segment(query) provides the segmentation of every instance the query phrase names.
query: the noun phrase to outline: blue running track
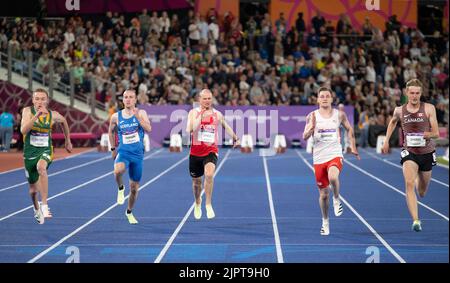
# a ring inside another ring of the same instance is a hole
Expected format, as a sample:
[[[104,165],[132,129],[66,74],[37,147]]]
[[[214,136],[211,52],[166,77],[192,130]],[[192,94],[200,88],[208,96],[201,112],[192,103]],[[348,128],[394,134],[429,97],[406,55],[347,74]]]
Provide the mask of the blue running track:
[[[257,150],[248,155],[232,149],[221,149],[214,186],[213,205],[216,215],[215,219],[207,220],[203,202],[203,218],[195,221],[192,213],[193,197],[186,150],[182,153],[170,153],[165,149],[152,149],[145,157],[143,178],[134,213],[140,224],[129,225],[124,215],[126,206],[116,205],[116,186],[112,172],[113,162],[106,153],[90,152],[56,162],[49,168],[49,204],[55,217],[46,220],[45,225],[38,225],[34,218],[24,172],[20,170],[0,174],[0,262],[66,262],[75,246],[80,251],[80,262],[224,262],[228,263],[259,262],[265,263],[344,262],[363,263],[375,253],[379,255],[380,262],[449,262],[449,181],[448,168],[433,167],[433,180],[426,196],[420,200],[419,213],[424,230],[419,233],[411,231],[411,221],[406,205],[402,172],[398,166],[400,157],[399,150],[395,149],[391,155],[380,156],[372,149],[361,150],[361,161],[347,154],[340,178],[344,212],[342,216],[335,217],[330,204],[330,236],[320,236],[321,216],[318,201],[318,193],[311,168],[312,156],[303,150],[288,149],[284,154],[262,157]],[[123,179],[128,185],[128,175]]]

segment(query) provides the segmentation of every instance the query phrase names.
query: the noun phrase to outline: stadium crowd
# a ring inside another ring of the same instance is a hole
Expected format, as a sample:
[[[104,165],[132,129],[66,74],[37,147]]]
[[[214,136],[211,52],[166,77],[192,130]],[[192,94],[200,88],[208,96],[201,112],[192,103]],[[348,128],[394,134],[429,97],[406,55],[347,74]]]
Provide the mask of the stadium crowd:
[[[294,25],[288,30],[285,15],[281,14],[272,26],[269,14],[256,14],[243,23],[230,12],[220,17],[213,8],[205,15],[196,14],[191,10],[181,16],[176,13],[142,11],[134,16],[108,12],[103,18],[85,18],[75,16],[62,20],[42,23],[35,20],[0,20],[0,51],[6,53],[9,43],[14,58],[25,59],[27,50],[37,54],[36,70],[47,75],[49,59],[54,59],[57,79],[69,83],[69,71],[72,67],[77,93],[90,93],[90,80],[96,80],[95,89],[98,100],[109,106],[111,113],[115,110],[112,97],[121,95],[125,89],[136,88],[140,104],[191,104],[199,90],[206,87],[212,90],[215,104],[232,105],[310,105],[316,103],[316,91],[320,86],[329,85],[337,95],[335,102],[355,106],[355,123],[361,131],[371,125],[386,126],[394,108],[406,100],[401,90],[409,79],[418,78],[424,85],[424,99],[436,105],[439,125],[448,126],[448,91],[449,61],[448,30],[441,33],[437,30],[433,36],[424,36],[418,29],[405,27],[393,15],[383,31],[371,25],[370,19],[366,18],[361,30],[355,30],[346,15],[342,15],[335,27],[318,12],[311,22],[305,23],[302,13],[298,14]]]

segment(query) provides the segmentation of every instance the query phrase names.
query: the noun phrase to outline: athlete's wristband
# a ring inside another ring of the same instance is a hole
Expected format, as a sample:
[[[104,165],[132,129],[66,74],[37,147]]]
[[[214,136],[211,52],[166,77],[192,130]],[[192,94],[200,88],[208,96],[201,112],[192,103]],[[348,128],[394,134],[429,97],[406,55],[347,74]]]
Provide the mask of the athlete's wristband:
[[[113,151],[117,148],[113,147],[109,149],[111,150],[112,151]]]

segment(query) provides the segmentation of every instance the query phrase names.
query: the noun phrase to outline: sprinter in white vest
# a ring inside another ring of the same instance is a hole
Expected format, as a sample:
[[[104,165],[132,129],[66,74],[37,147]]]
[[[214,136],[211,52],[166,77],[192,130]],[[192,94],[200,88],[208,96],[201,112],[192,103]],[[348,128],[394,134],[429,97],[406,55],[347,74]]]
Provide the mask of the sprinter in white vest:
[[[341,125],[346,129],[350,143],[351,152],[359,159],[359,155],[356,146],[353,129],[349,122],[345,113],[332,108],[333,97],[330,89],[326,87],[321,87],[318,91],[318,99],[319,109],[308,114],[307,121],[303,134],[303,139],[306,140],[312,136],[314,141],[313,154],[313,162],[316,181],[320,194],[319,202],[322,214],[322,222],[321,235],[329,235],[329,221],[328,217],[329,199],[329,191],[333,189],[333,200],[334,212],[336,216],[340,216],[343,212],[343,207],[339,197],[340,184],[339,181],[339,175],[342,168],[343,158],[340,133],[339,129]]]

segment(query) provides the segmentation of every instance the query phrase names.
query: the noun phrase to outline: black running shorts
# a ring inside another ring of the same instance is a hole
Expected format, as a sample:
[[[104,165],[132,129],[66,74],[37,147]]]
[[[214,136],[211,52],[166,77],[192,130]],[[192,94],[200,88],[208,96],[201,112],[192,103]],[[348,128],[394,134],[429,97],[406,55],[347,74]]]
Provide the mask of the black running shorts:
[[[207,155],[202,157],[201,157],[190,155],[189,160],[189,168],[190,174],[192,178],[196,178],[200,177],[204,175],[204,168],[206,164],[210,162],[216,165],[217,163],[218,158],[216,153],[212,152]]]
[[[419,167],[419,171],[430,171],[432,170],[432,166],[435,166],[437,161],[436,160],[436,155],[435,151],[426,154],[422,154],[418,155],[408,151],[408,150],[405,149],[401,151],[401,162],[402,166],[405,161],[410,160],[416,163]]]

